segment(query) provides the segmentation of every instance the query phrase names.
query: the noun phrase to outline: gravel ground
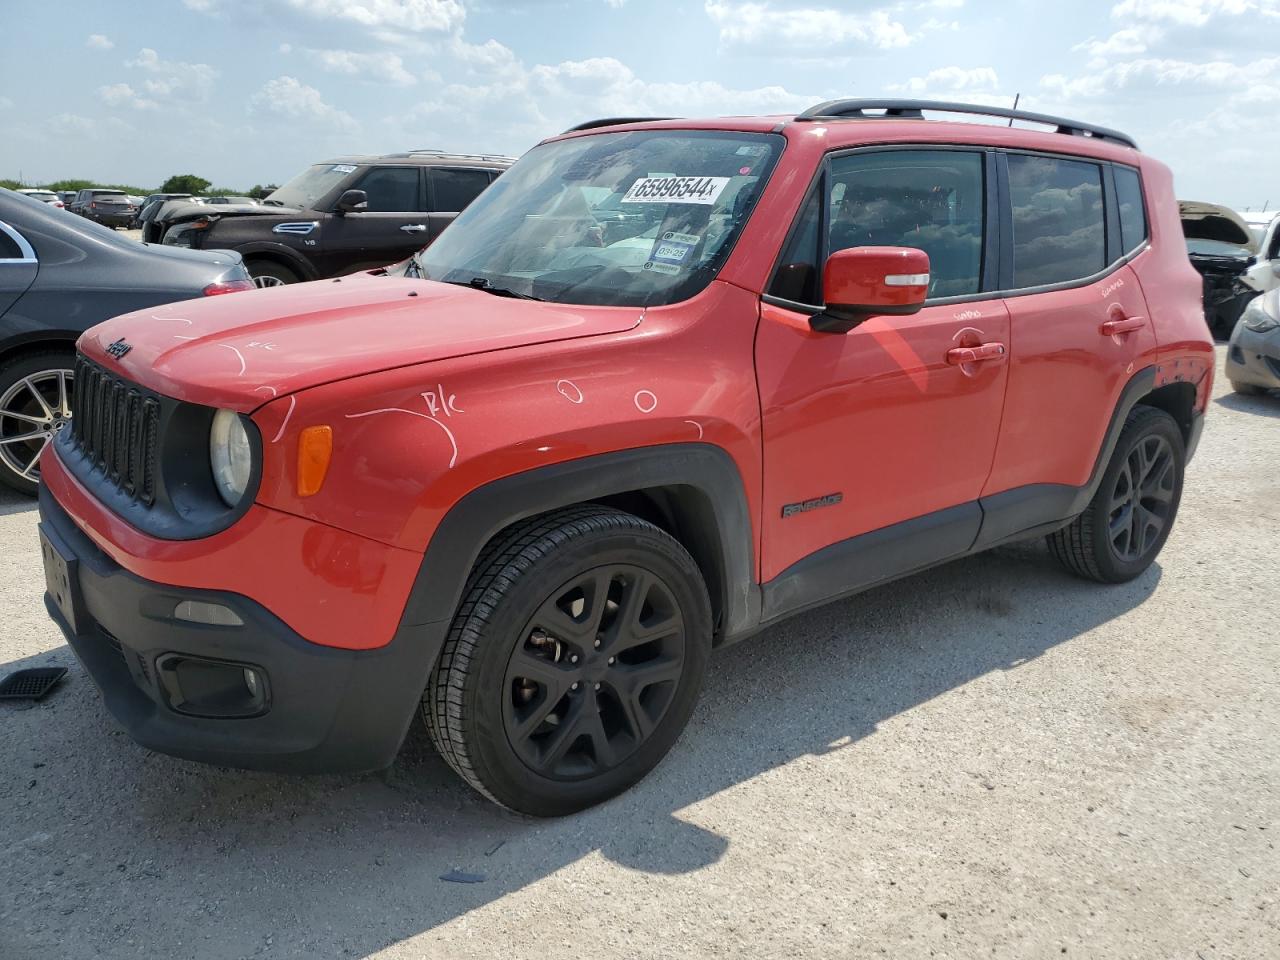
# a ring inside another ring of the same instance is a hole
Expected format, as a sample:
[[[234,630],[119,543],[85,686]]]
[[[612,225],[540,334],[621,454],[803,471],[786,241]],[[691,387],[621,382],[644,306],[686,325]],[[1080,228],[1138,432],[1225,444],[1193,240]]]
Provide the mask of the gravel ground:
[[[529,822],[503,813],[462,787],[417,733],[392,771],[372,777],[303,779],[216,769],[149,754],[120,733],[44,612],[33,505],[9,496],[0,501],[0,602],[8,627],[0,641],[0,671],[53,662],[71,667],[65,683],[39,706],[0,706],[0,957],[420,957],[927,956],[1255,958],[1280,954],[1280,670],[1276,525],[1280,523],[1280,398],[1237,399],[1221,378],[1203,444],[1190,470],[1180,520],[1159,562],[1134,584],[1105,588],[1070,579],[1039,544],[1000,549],[810,613],[717,656],[700,708],[671,757],[633,792],[586,814],[555,822]],[[454,868],[484,876],[474,885],[441,881]]]

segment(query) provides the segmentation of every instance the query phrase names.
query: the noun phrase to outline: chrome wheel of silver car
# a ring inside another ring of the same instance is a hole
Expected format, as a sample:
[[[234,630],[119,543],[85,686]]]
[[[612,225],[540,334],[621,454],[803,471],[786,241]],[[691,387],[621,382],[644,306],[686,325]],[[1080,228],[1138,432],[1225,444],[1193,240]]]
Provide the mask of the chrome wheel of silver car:
[[[280,286],[284,286],[285,282],[278,277],[265,275],[260,275],[252,277],[255,287],[262,288]]]
[[[34,485],[39,479],[38,460],[44,449],[71,421],[71,394],[74,379],[72,370],[55,368],[34,371],[11,382],[0,396],[0,465],[4,468],[7,480]]]

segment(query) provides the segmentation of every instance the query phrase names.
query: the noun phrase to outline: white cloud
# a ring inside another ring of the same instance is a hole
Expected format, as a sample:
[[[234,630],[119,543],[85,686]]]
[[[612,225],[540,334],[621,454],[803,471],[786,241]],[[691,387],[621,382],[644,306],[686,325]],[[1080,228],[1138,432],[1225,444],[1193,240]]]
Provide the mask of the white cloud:
[[[345,50],[308,49],[307,54],[325,71],[359,77],[370,81],[400,86],[411,86],[417,82],[415,76],[405,68],[402,58],[398,54],[390,52],[362,53]]]
[[[11,108],[13,105],[13,101],[6,97],[0,96],[0,110],[7,109]]]
[[[1201,27],[1218,15],[1237,16],[1256,12],[1266,16],[1280,16],[1280,4],[1273,0],[1123,0],[1112,7],[1111,16],[1120,19],[1130,18],[1147,22],[1163,22],[1184,26]]]
[[[128,83],[118,83],[109,85],[100,86],[97,91],[101,100],[109,106],[127,106],[137,109],[151,109],[158,106],[156,101],[140,96]]]
[[[996,91],[999,87],[999,80],[996,71],[990,67],[965,68],[951,66],[932,70],[923,77],[913,77],[901,84],[892,84],[887,87],[891,92],[909,93],[917,97],[940,91],[959,93],[975,91]]]
[[[313,18],[351,21],[372,28],[386,28],[420,32],[448,32],[461,28],[465,18],[465,8],[460,0],[276,0]]]
[[[104,35],[98,34],[90,34],[86,41],[86,46],[93,49],[105,50],[109,50],[115,47],[114,42]]]
[[[209,64],[162,60],[154,49],[142,48],[136,58],[125,61],[125,66],[139,70],[149,75],[142,83],[142,90],[152,98],[173,103],[202,103],[209,100],[218,72]]]
[[[1107,100],[1122,90],[1141,93],[1152,93],[1156,88],[1175,86],[1193,86],[1204,92],[1226,88],[1232,91],[1244,91],[1257,84],[1280,78],[1280,56],[1244,63],[1223,61],[1193,62],[1184,60],[1151,58],[1118,63],[1100,70],[1074,77],[1058,74],[1043,77],[1040,84],[1046,91],[1065,100]]]
[[[268,82],[249,98],[249,111],[253,114],[297,123],[322,125],[332,131],[352,130],[357,125],[350,115],[326,103],[318,90],[301,82],[290,76],[281,76]]]
[[[917,38],[894,15],[894,8],[888,7],[860,12],[850,12],[829,8],[778,8],[769,2],[734,2],[730,0],[707,0],[704,10],[718,29],[720,42],[727,46],[781,46],[815,50],[845,45],[866,46],[881,49],[893,49],[907,46]]]
[[[1159,42],[1163,37],[1162,30],[1153,27],[1127,28],[1115,32],[1102,41],[1091,36],[1088,40],[1071,47],[1072,51],[1086,52],[1095,60],[1119,56],[1131,56],[1145,53],[1150,45]]]

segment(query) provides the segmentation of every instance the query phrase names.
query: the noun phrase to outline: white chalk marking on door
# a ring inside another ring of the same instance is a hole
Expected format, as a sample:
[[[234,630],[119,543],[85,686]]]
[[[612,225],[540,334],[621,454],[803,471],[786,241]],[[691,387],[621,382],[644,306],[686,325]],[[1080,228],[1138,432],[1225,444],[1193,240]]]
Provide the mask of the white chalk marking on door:
[[[641,390],[636,392],[633,398],[635,405],[640,412],[647,414],[653,412],[656,408],[658,404],[658,400],[656,396],[652,391],[646,390]]]
[[[580,388],[570,380],[562,379],[557,381],[556,386],[556,390],[568,401],[575,404],[580,404],[584,402],[584,396]]]
[[[700,423],[694,420],[685,420],[684,422],[692,425],[696,427],[698,431],[698,439],[702,441],[704,433],[703,428]]]

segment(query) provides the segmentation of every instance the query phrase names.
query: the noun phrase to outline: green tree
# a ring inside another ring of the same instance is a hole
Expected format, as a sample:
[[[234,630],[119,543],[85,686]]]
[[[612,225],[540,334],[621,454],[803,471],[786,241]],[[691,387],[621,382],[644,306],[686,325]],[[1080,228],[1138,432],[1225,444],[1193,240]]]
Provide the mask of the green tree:
[[[265,186],[256,183],[246,194],[255,199],[263,199],[279,188],[277,184],[269,184]]]
[[[212,186],[210,181],[192,174],[170,176],[161,186],[159,192],[166,193],[181,193],[200,194]]]

